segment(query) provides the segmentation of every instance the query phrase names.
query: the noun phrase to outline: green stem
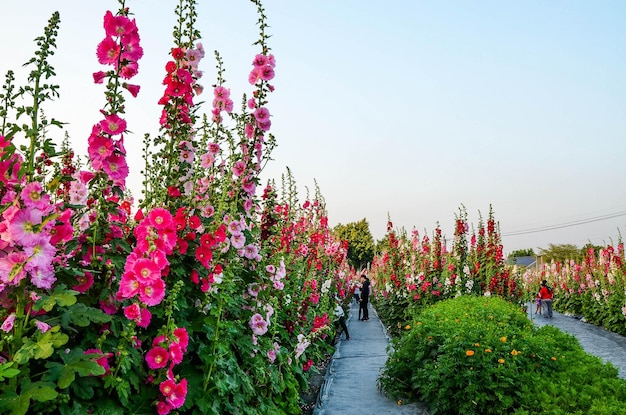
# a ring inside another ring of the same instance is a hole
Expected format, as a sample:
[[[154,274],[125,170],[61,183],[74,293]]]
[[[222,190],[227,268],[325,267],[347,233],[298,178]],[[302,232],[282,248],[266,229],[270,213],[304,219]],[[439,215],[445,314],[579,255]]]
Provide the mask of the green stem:
[[[203,390],[205,392],[207,392],[208,385],[211,378],[212,371],[214,367],[215,356],[216,354],[219,337],[219,331],[223,309],[223,298],[220,296],[218,312],[217,320],[215,330],[215,334],[212,353],[212,360],[208,370],[207,374],[204,379]]]

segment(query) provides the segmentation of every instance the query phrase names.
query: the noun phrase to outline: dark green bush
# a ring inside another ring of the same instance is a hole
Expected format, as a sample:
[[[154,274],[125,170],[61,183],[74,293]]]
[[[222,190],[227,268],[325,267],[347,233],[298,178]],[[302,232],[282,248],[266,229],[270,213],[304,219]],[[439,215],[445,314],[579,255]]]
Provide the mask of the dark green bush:
[[[626,401],[626,382],[617,378],[617,370],[583,351],[575,338],[551,326],[536,328],[519,307],[499,298],[473,297],[468,296],[442,302],[421,311],[402,336],[395,338],[391,345],[393,350],[379,380],[379,387],[391,397],[427,403],[433,414],[517,414],[623,414]]]

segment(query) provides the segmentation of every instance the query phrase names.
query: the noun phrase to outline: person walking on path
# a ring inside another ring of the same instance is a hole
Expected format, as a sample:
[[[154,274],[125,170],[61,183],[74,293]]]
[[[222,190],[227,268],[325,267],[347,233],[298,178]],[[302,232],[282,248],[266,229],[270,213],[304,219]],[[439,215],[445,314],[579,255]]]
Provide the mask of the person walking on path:
[[[335,308],[334,312],[337,323],[338,322],[342,329],[345,334],[346,340],[349,341],[350,339],[349,331],[348,330],[345,319],[345,313],[338,297],[335,297]]]
[[[541,287],[539,292],[539,296],[541,300],[541,308],[544,313],[544,317],[549,318],[553,318],[553,311],[552,307],[553,303],[553,294],[552,290],[548,285],[546,280],[542,280]]]
[[[361,292],[360,303],[359,316],[361,316],[361,310],[362,312],[362,321],[369,321],[369,314],[368,305],[370,290],[370,282],[366,274],[361,274]]]

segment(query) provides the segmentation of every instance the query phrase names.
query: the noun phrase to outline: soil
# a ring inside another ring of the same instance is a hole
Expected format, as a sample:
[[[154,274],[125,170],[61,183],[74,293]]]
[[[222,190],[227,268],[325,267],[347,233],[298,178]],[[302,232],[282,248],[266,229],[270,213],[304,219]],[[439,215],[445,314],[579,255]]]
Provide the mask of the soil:
[[[325,359],[318,363],[315,367],[317,370],[310,376],[308,389],[301,392],[300,396],[301,402],[302,415],[312,415],[316,404],[319,393],[323,384],[327,369],[332,359],[332,354],[328,354]],[[333,345],[336,344],[338,338],[335,338]]]

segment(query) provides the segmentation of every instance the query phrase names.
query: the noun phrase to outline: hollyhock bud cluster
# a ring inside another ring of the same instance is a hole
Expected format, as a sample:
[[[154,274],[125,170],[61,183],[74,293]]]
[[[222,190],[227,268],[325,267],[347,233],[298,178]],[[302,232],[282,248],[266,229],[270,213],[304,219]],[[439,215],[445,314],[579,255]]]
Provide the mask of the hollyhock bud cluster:
[[[97,46],[97,56],[100,64],[113,66],[114,70],[107,73],[101,71],[93,74],[94,82],[101,83],[107,77],[130,79],[138,73],[138,61],[143,55],[143,51],[135,20],[123,15],[114,15],[108,10],[104,17],[105,39]],[[115,99],[122,99],[114,92],[112,97],[108,95],[110,111],[101,110],[104,118],[98,123],[93,126],[91,134],[88,140],[88,152],[91,164],[94,170],[98,172],[104,172],[113,182],[117,186],[124,187],[126,178],[128,174],[128,167],[125,157],[126,152],[123,143],[123,134],[126,130],[126,121],[117,115],[122,106],[120,102],[116,104]],[[138,86],[125,83],[122,85],[135,97],[139,91]],[[112,84],[111,88],[115,88],[115,83]]]

